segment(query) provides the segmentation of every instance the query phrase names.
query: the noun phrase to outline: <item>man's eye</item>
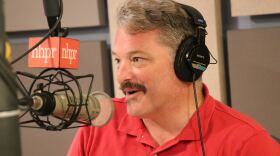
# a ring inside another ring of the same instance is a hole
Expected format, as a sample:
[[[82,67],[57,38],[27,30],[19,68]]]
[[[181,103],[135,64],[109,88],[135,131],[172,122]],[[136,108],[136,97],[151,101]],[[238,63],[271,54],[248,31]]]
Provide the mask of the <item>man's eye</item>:
[[[146,58],[140,57],[132,57],[131,60],[132,65],[136,67],[145,67],[147,65],[148,61]]]
[[[114,60],[115,63],[119,64],[120,63],[120,59],[116,58]]]
[[[141,61],[141,58],[139,57],[133,57],[132,60],[133,62],[137,62]]]

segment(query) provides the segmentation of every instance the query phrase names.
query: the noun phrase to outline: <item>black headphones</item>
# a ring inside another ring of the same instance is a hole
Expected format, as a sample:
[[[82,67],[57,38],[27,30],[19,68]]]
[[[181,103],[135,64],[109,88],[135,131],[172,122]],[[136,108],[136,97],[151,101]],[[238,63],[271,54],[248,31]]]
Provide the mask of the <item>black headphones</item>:
[[[205,37],[207,33],[205,29],[207,25],[203,17],[199,11],[194,8],[190,6],[184,5],[182,5],[182,7],[191,18],[192,20],[192,24],[195,25],[195,31],[197,31],[196,37],[193,36],[185,37],[182,41],[178,47],[175,58],[174,62],[174,66],[175,72],[178,78],[183,81],[186,82],[192,82],[197,80],[202,74],[206,69],[210,62],[210,53],[208,49],[205,44]]]

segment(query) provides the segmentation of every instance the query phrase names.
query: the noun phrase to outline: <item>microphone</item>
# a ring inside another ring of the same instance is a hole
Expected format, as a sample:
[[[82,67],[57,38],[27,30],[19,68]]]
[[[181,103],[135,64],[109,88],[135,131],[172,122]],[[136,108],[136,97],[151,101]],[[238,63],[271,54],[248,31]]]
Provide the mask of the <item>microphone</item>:
[[[97,91],[92,93],[88,96],[84,95],[82,97],[82,106],[80,110],[76,109],[77,103],[74,97],[69,95],[57,94],[55,95],[45,91],[43,92],[35,93],[32,97],[33,101],[31,107],[32,111],[41,116],[52,115],[58,118],[65,119],[69,119],[75,114],[77,114],[76,121],[90,121],[92,126],[96,126],[99,127],[104,125],[108,123],[112,117],[114,109],[114,105],[111,97],[105,93]],[[77,101],[81,100],[77,96]]]
[[[18,79],[24,89],[28,92],[28,96],[26,96],[19,101],[20,105],[28,109],[20,117],[21,121],[19,126],[30,128],[40,128],[53,131],[81,127],[90,125],[99,127],[108,123],[112,116],[114,111],[114,105],[111,97],[105,93],[101,92],[92,92],[92,85],[94,76],[91,74],[75,76],[67,70],[62,68],[47,68],[38,75],[34,75],[30,73],[17,71]],[[26,79],[28,78],[32,79],[31,84],[21,82],[21,76]],[[25,116],[29,112],[31,119]],[[89,88],[82,88],[80,83]],[[84,89],[87,89],[86,94],[82,94]],[[29,88],[29,89],[25,87],[26,84]],[[80,125],[74,124],[72,123],[77,123]]]
[[[60,15],[59,2],[58,0],[43,0],[44,11],[46,16],[49,17],[58,17]]]
[[[50,29],[55,25],[56,21],[57,21],[60,14],[60,10],[59,7],[60,9],[59,1],[57,0],[43,0],[43,5],[46,18],[47,16],[48,25]],[[59,32],[61,28],[61,24],[60,21],[57,27],[53,33],[52,32],[51,36],[58,36]]]

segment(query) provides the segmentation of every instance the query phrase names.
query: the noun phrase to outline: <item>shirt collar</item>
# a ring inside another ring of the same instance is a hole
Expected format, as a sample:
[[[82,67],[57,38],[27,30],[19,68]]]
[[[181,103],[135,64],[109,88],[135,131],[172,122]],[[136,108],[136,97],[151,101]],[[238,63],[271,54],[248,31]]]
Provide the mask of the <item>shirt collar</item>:
[[[136,117],[129,116],[128,114],[125,114],[121,121],[119,126],[118,129],[120,131],[128,134],[131,135],[137,136],[139,134],[140,130],[142,130],[144,128],[144,124],[143,124],[141,119]]]
[[[202,130],[203,136],[205,136],[211,117],[214,111],[215,105],[214,99],[209,95],[209,91],[206,85],[203,85],[203,90],[205,98],[203,104],[200,106],[199,111],[200,119]],[[140,137],[146,129],[141,119],[136,117],[129,116],[128,114],[125,114],[120,123],[118,130],[124,133],[135,136]],[[190,119],[188,123],[184,128],[180,134],[175,138],[178,140],[199,140],[200,138],[198,126],[197,115],[196,111]]]

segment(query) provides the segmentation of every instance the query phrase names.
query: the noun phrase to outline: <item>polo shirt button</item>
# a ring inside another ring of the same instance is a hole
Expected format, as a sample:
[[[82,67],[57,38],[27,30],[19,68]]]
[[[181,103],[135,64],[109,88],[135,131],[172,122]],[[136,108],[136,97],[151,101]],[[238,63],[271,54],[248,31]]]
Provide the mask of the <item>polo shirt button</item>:
[[[143,134],[141,137],[142,138],[144,138]]]

